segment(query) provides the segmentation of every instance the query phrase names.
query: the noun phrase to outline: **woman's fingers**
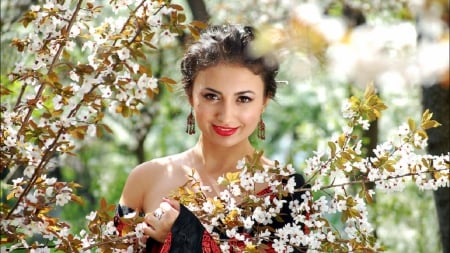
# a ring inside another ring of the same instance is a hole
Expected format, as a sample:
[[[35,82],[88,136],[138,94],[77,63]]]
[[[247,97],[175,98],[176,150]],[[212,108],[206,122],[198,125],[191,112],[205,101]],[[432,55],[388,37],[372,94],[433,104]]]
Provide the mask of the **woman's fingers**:
[[[160,242],[164,242],[174,223],[178,216],[179,212],[179,204],[175,201],[169,201],[165,199],[161,203],[159,208],[154,211],[153,213],[149,213],[144,217],[145,221],[148,225],[148,227],[144,228],[144,233],[147,235]]]
[[[176,201],[168,198],[163,198],[163,201],[160,205],[161,208],[161,204],[166,203],[167,203],[173,208],[178,211],[180,210],[180,206],[179,202]]]
[[[168,224],[169,224],[171,228],[173,224],[177,218],[179,213],[180,212],[166,202],[162,202],[161,205],[161,209],[163,210],[163,214],[161,217],[161,222]]]
[[[154,239],[159,242],[164,242],[167,237],[170,230],[170,226],[168,229],[165,224],[161,222],[161,220],[157,218],[152,215],[148,215],[145,220],[148,226],[144,227],[144,234]]]
[[[147,214],[146,214],[144,219],[147,224],[153,228],[157,225],[157,221],[158,222],[160,218],[156,216],[158,215],[154,213],[149,213]]]

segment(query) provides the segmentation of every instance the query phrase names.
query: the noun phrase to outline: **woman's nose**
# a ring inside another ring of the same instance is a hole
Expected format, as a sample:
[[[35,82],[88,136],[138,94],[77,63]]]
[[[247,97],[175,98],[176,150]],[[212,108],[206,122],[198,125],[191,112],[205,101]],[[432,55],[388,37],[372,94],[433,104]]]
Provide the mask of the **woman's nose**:
[[[220,107],[218,108],[217,117],[220,122],[224,123],[228,123],[233,120],[232,119],[234,114],[235,109],[232,104],[228,103],[222,103]]]

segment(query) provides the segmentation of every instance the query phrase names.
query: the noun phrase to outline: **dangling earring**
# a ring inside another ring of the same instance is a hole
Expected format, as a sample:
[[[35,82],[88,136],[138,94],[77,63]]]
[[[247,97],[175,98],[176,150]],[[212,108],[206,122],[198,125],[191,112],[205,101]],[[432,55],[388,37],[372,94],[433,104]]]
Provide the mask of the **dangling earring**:
[[[262,140],[265,140],[265,124],[262,118],[262,115],[258,124],[257,137]]]
[[[192,107],[191,110],[191,111],[187,118],[186,134],[187,132],[190,136],[191,135],[195,134],[195,119],[192,111]]]

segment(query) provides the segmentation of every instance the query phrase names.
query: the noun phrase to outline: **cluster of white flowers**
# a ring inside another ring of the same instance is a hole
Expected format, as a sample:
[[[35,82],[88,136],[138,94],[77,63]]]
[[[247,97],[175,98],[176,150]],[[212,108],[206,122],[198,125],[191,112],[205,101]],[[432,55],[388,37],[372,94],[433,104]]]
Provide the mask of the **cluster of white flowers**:
[[[33,108],[20,104],[10,111],[2,113],[1,131],[5,134],[5,144],[0,147],[2,151],[15,147],[23,149],[16,153],[27,159],[30,163],[41,160],[41,146],[32,144],[28,140],[24,140],[19,131],[23,125],[16,122],[27,123],[27,120],[36,122],[41,129],[48,129],[49,134],[42,134],[39,138],[45,143],[45,148],[51,148],[51,144],[59,144],[58,151],[67,152],[74,148],[73,140],[68,138],[62,142],[55,141],[61,122],[67,128],[75,126],[80,121],[89,127],[88,134],[92,135],[96,134],[94,123],[105,102],[112,101],[112,112],[121,112],[117,108],[120,103],[133,109],[148,98],[148,93],[153,91],[157,88],[158,80],[141,71],[145,68],[138,63],[137,59],[127,46],[118,46],[123,40],[131,43],[139,28],[129,33],[121,33],[125,28],[129,29],[134,24],[127,24],[124,18],[110,18],[95,28],[95,16],[96,8],[93,1],[88,1],[83,7],[79,6],[74,10],[69,10],[69,1],[61,1],[47,0],[43,6],[33,6],[30,11],[35,14],[37,18],[31,20],[29,26],[33,28],[23,41],[23,55],[35,58],[31,66],[27,64],[28,57],[23,57],[9,76],[11,81],[20,80],[31,88],[24,89],[23,102],[49,112],[59,111],[56,117],[42,117],[42,114],[34,114],[30,119],[27,115]],[[68,76],[72,82],[58,82],[66,87],[59,89],[53,89],[38,74],[34,75],[29,73],[38,73],[53,72],[57,61],[63,60],[62,50],[73,51],[78,45],[75,41],[89,39],[86,43],[82,43],[82,50],[90,54],[88,64],[75,66]],[[139,17],[151,20],[167,15],[176,10],[159,1],[144,1],[140,4],[135,1],[115,1],[113,10],[129,10],[134,6]],[[154,22],[147,24],[156,32],[160,32],[161,22]],[[97,88],[102,96],[92,100],[86,100],[86,96],[92,96]],[[47,93],[52,103],[44,103],[42,93]],[[106,61],[97,55],[106,53],[110,49],[110,55]],[[126,65],[121,72],[115,68],[118,64]],[[151,43],[155,44],[158,39],[154,39]],[[50,41],[46,38],[55,38]],[[117,40],[110,39],[121,37]],[[87,26],[88,21],[91,25]]]
[[[63,206],[72,200],[72,189],[67,183],[57,182],[57,178],[49,178],[44,174],[38,179],[34,188],[19,202],[17,202],[17,206],[8,218],[3,217],[1,224],[1,229],[2,233],[11,233],[14,231],[21,234],[26,237],[31,238],[36,235],[38,235],[47,240],[54,241],[56,245],[60,244],[61,240],[56,238],[66,237],[70,234],[67,226],[62,226],[57,230],[54,225],[62,225],[48,219],[41,219],[39,213],[43,208],[44,210],[53,204]],[[8,198],[18,198],[24,193],[24,188],[29,184],[28,180],[21,177],[13,180],[12,190]],[[19,243],[10,247],[9,250],[16,248],[30,248],[27,242],[24,240]],[[35,249],[35,252],[50,252],[48,247],[42,247]]]

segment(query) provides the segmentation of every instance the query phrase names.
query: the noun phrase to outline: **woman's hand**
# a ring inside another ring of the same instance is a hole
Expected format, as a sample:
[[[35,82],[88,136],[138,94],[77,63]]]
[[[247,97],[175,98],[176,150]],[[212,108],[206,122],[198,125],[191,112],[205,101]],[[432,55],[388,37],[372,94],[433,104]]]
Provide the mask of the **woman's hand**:
[[[144,234],[154,239],[159,242],[164,242],[167,237],[169,232],[170,232],[173,225],[179,214],[180,207],[178,202],[168,199],[164,198],[160,205],[160,207],[152,213],[146,214],[145,218],[145,222],[148,226],[144,228]]]

